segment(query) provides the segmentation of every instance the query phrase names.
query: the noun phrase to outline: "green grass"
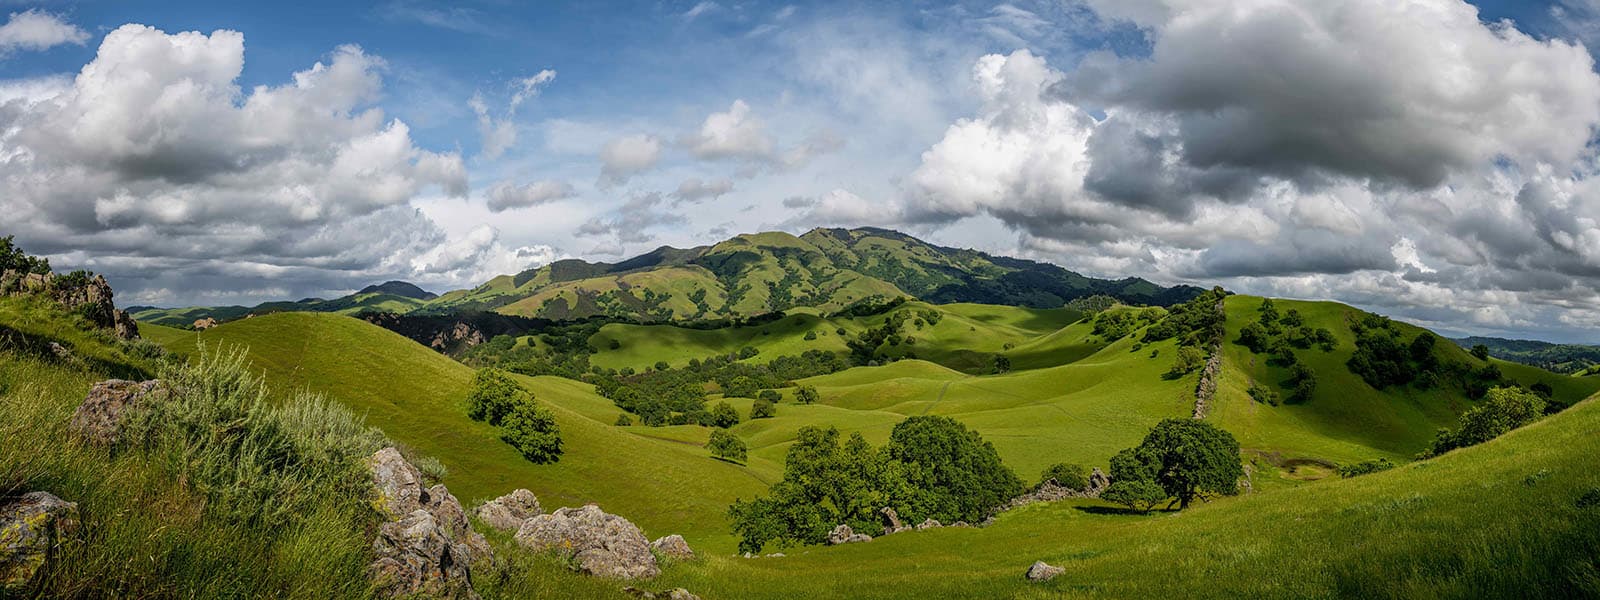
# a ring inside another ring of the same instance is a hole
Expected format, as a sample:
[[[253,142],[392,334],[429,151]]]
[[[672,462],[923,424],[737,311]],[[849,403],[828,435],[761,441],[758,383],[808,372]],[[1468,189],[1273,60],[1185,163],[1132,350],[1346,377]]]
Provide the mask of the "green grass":
[[[563,435],[565,453],[559,463],[534,466],[498,439],[498,429],[466,418],[464,402],[473,370],[394,333],[353,318],[316,313],[283,313],[237,321],[173,342],[173,351],[192,351],[196,342],[249,348],[251,361],[279,388],[309,388],[347,405],[392,438],[423,454],[437,457],[450,471],[444,483],[469,506],[521,487],[532,490],[549,509],[594,502],[611,512],[626,515],[653,536],[680,533],[694,542],[732,546],[722,515],[734,495],[752,495],[765,489],[763,482],[744,468],[710,459],[703,447],[643,436],[613,425],[619,411],[585,384],[553,377],[520,378],[555,413]]]

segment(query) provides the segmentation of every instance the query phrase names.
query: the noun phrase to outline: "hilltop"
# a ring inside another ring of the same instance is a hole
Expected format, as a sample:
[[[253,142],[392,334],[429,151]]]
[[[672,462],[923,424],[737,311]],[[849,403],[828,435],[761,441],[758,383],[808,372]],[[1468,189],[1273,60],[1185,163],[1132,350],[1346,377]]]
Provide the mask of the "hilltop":
[[[182,327],[207,316],[223,322],[254,314],[289,311],[353,314],[364,312],[438,316],[492,312],[505,315],[563,321],[596,317],[642,322],[684,322],[748,318],[800,308],[832,313],[860,303],[907,297],[935,304],[977,303],[1035,308],[1058,308],[1075,299],[1099,295],[1138,305],[1168,305],[1188,300],[1201,290],[1190,286],[1165,287],[1134,277],[1115,280],[1091,278],[1050,264],[934,245],[898,232],[877,228],[815,229],[800,236],[777,232],[739,235],[716,244],[685,249],[665,247],[616,263],[566,259],[515,274],[500,275],[476,287],[435,296],[402,281],[370,286],[353,295],[333,300],[307,299],[294,302],[271,302],[252,307],[233,306],[162,309],[139,307],[131,311],[139,321]]]

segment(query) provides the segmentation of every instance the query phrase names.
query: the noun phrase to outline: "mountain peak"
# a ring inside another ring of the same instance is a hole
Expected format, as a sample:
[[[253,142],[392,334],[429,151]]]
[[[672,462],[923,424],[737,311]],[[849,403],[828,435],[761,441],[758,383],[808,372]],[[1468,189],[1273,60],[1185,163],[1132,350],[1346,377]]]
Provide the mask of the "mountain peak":
[[[357,294],[380,293],[387,294],[420,300],[430,300],[437,297],[437,294],[429,292],[411,283],[402,281],[389,281],[381,284],[371,285],[360,290]]]

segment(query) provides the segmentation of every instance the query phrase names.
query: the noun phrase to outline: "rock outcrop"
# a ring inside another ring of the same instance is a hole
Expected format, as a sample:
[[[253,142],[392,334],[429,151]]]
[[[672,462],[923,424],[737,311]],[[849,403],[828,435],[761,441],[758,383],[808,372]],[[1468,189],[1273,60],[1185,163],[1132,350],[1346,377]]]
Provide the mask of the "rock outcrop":
[[[1196,401],[1192,415],[1193,419],[1203,419],[1207,415],[1209,404],[1213,397],[1218,385],[1217,379],[1220,375],[1222,355],[1223,337],[1220,331],[1213,336],[1210,344],[1208,356],[1195,391]],[[1225,301],[1219,299],[1215,305],[1214,309],[1219,318],[1225,320]]]
[[[373,547],[377,558],[369,567],[369,573],[380,592],[392,597],[413,597],[477,598],[472,589],[470,568],[474,561],[488,559],[493,555],[486,540],[473,530],[459,501],[442,484],[424,488],[422,474],[393,447],[380,450],[367,460],[375,490],[374,507],[389,520],[380,526]]]
[[[581,571],[593,575],[625,579],[653,578],[659,574],[659,567],[647,540],[638,527],[621,517],[604,512],[597,506],[591,504],[578,508],[562,508],[550,514],[539,515],[527,520],[515,535],[517,543],[534,551],[555,551],[575,561]]]
[[[20,588],[27,585],[36,573],[56,552],[62,540],[76,533],[78,527],[77,505],[45,492],[31,492],[9,502],[0,502],[0,590]]]
[[[828,545],[836,545],[848,543],[869,542],[874,538],[868,535],[854,532],[852,528],[847,524],[840,524],[831,531],[828,537]]]
[[[82,315],[95,327],[112,330],[117,337],[124,339],[136,339],[138,335],[136,323],[127,313],[114,307],[112,288],[101,274],[84,277],[78,274],[59,276],[52,273],[41,274],[6,271],[0,274],[0,295],[27,295],[46,296],[69,311]]]
[[[1088,485],[1084,491],[1085,497],[1098,498],[1103,491],[1110,485],[1110,478],[1096,466],[1092,471],[1088,479]]]
[[[197,331],[209,329],[218,326],[218,322],[213,317],[206,317],[192,322],[191,328]]]
[[[461,346],[472,347],[483,343],[487,340],[478,328],[464,322],[457,322],[453,327],[446,331],[439,331],[430,342],[429,346],[442,352],[452,350]]]
[[[672,534],[651,542],[650,546],[657,554],[670,557],[679,560],[691,560],[695,558],[695,554],[682,536],[677,534]]]
[[[124,422],[131,409],[143,403],[164,398],[171,391],[161,379],[138,382],[122,380],[107,380],[94,385],[83,402],[76,410],[69,423],[69,430],[83,439],[102,445],[114,445],[119,439]]]
[[[941,523],[935,519],[929,518],[915,527],[919,531],[930,529],[944,527]]]
[[[1035,503],[1057,501],[1072,498],[1097,498],[1110,484],[1109,477],[1100,469],[1096,467],[1092,471],[1088,479],[1087,487],[1082,490],[1061,485],[1052,478],[1045,481],[1032,491],[1011,500],[1002,510],[1009,510]]]
[[[1030,566],[1025,575],[1028,580],[1033,581],[1047,581],[1065,572],[1063,568],[1050,565],[1042,561],[1037,561]]]
[[[526,489],[517,489],[510,493],[485,503],[476,510],[477,517],[486,525],[500,530],[516,532],[526,520],[542,513],[541,507],[536,496]]]

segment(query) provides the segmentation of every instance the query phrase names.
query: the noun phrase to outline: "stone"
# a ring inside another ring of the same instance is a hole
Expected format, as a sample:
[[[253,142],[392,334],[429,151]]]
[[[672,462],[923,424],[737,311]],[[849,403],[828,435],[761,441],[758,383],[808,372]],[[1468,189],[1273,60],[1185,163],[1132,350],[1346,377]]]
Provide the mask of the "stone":
[[[369,574],[376,588],[385,595],[393,598],[424,597],[477,599],[472,588],[469,569],[471,551],[463,544],[452,542],[433,514],[419,507],[400,519],[380,525],[373,547],[376,559],[369,567]]]
[[[900,520],[896,511],[891,507],[884,507],[880,510],[880,514],[884,517],[884,535],[895,533],[909,529],[909,527],[904,526]]]
[[[434,516],[448,538],[465,545],[470,552],[471,560],[475,562],[482,559],[493,558],[492,550],[485,538],[473,530],[468,520],[464,508],[443,484],[426,489],[421,499],[424,509]]]
[[[553,551],[576,561],[580,571],[593,575],[625,579],[653,578],[659,574],[659,568],[648,542],[638,527],[621,517],[606,513],[591,503],[580,508],[562,508],[551,514],[539,515],[527,520],[515,535],[515,540],[521,545],[534,551]]]
[[[198,331],[216,327],[218,324],[214,318],[208,317],[193,321],[192,325],[192,329]]]
[[[422,486],[423,480],[422,474],[402,456],[398,450],[392,447],[387,447],[380,450],[367,460],[377,494],[374,506],[392,520],[402,518],[414,511],[424,507],[425,491]]]
[[[138,339],[140,337],[137,322],[124,310],[118,309],[113,312],[114,318],[114,323],[113,328],[115,336],[121,339],[128,340]]]
[[[490,501],[479,507],[476,512],[479,519],[485,524],[497,529],[516,532],[526,520],[542,513],[541,507],[536,496],[526,489],[517,489],[510,493]]]
[[[941,523],[934,519],[930,518],[915,527],[918,531],[936,528],[940,528],[944,526]]]
[[[695,554],[682,536],[677,534],[672,534],[653,541],[649,546],[658,554],[680,560],[691,560],[695,558]]]
[[[31,492],[9,502],[0,502],[0,591],[25,587],[41,567],[53,557],[62,541],[76,533],[78,528],[77,505],[45,492]]]
[[[117,443],[126,418],[134,407],[150,401],[163,399],[170,393],[170,389],[162,380],[151,380],[140,382],[121,380],[107,380],[94,385],[69,421],[69,430],[80,437],[96,444],[113,445]]]
[[[872,537],[865,534],[855,533],[851,527],[847,524],[840,524],[831,531],[828,537],[828,545],[836,545],[848,543],[870,542]]]
[[[1041,561],[1037,561],[1031,565],[1026,574],[1026,578],[1031,581],[1047,581],[1065,572],[1064,568],[1053,566]]]
[[[653,592],[629,586],[622,589],[623,591],[635,597],[650,600],[700,600],[700,597],[683,588],[675,588],[662,592]]]
[[[1083,492],[1086,497],[1097,498],[1110,484],[1110,478],[1098,467],[1094,467],[1088,479],[1088,485]]]

